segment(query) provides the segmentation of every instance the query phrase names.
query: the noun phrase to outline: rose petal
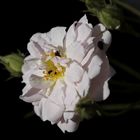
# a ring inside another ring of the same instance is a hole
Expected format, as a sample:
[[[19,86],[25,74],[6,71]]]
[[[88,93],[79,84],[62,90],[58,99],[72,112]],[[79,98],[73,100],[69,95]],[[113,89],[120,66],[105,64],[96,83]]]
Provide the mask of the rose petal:
[[[76,88],[78,92],[78,93],[81,97],[85,97],[88,93],[88,92],[90,85],[90,80],[88,76],[87,72],[85,72],[82,79],[79,83],[76,84]]]
[[[77,29],[78,34],[77,38],[77,42],[78,41],[82,43],[88,39],[91,35],[92,33],[92,29],[86,24],[81,24]]]
[[[88,70],[87,70],[89,78],[91,79],[98,75],[100,72],[102,62],[101,58],[97,55],[95,55],[92,59],[88,66]]]
[[[40,60],[33,58],[35,59],[24,60],[24,63],[22,67],[22,72],[25,73],[31,70],[32,69],[33,69],[37,68]]]
[[[88,20],[86,14],[78,21],[77,26],[78,26],[82,24],[86,24],[91,28],[93,28],[92,24],[87,22],[89,21]]]
[[[39,42],[39,41],[41,37],[41,33],[37,32],[39,33],[35,33],[34,35],[31,35],[33,36],[29,39],[34,42]]]
[[[65,95],[65,90],[66,86],[65,86],[64,82],[60,81],[62,80],[57,80],[55,85],[54,86],[52,91],[49,97],[49,99],[53,101],[55,104],[60,105],[60,106],[64,104],[64,97],[65,99],[64,95],[65,97],[64,93]]]
[[[75,21],[70,27],[67,32],[65,40],[66,42],[65,47],[69,47],[76,39],[75,25]]]
[[[99,47],[98,46],[98,42],[101,41],[102,42],[104,46],[102,50],[106,51],[110,45],[111,44],[112,36],[111,38],[111,33],[107,30],[106,29],[104,26],[105,25],[99,24],[97,25],[93,28],[93,36],[95,37],[93,41],[95,46]]]
[[[73,132],[77,130],[79,123],[77,123],[71,120],[68,120],[68,122],[61,122],[60,120],[58,124],[57,124],[59,128],[63,131],[64,134],[66,130],[68,132]]]
[[[103,88],[104,84],[109,77],[111,77],[112,73],[111,75],[109,63],[107,58],[105,54],[106,53],[102,53],[101,52],[100,57],[102,57],[103,62],[101,66],[100,74],[99,74],[91,80],[91,85],[88,96],[94,100],[97,101],[103,100],[107,97],[109,93],[109,89],[107,89],[107,83],[106,83],[103,91]]]
[[[40,118],[42,114],[42,105],[40,100],[38,103],[38,104],[35,105],[34,103],[34,111]]]
[[[32,41],[30,42],[32,42],[37,45],[39,45],[44,51],[45,48],[48,44],[47,39],[48,39],[46,35],[46,33],[37,33],[33,35],[30,40]]]
[[[66,111],[68,112],[65,111],[63,115],[65,122],[69,121],[68,120],[73,118],[75,114],[75,111]]]
[[[64,106],[59,106],[55,104],[55,103],[48,99],[43,98],[42,101],[42,116],[41,117],[43,121],[50,120],[48,121],[54,122],[55,122],[55,123],[59,121],[63,114],[64,108]]]
[[[56,123],[61,117],[64,109],[63,101],[64,95],[63,91],[64,85],[61,83],[60,85],[60,80],[58,80],[53,89],[53,91],[52,91],[50,96],[47,96],[49,97],[45,99],[45,98],[40,101],[39,105],[34,106],[34,109],[35,111],[38,115],[39,116],[41,117],[43,121],[48,120],[52,122],[52,123]]]
[[[22,94],[23,92],[22,96],[23,96],[32,88],[30,84],[26,84],[26,85],[22,90]]]
[[[38,89],[34,88],[30,88],[26,93],[25,90],[23,94],[24,95],[20,96],[20,100],[21,99],[26,102],[34,102],[39,101],[43,96],[43,92],[44,94],[43,90]],[[26,89],[22,89],[24,90]]]
[[[72,45],[66,48],[66,53],[67,57],[73,59],[71,60],[76,60],[77,62],[81,62],[85,55],[85,53],[86,53],[84,48],[80,43],[76,42],[72,44],[70,44]]]
[[[105,52],[107,50],[111,43],[112,37],[111,38],[111,33],[109,31],[105,31],[102,36],[101,40],[104,44],[105,47],[104,48]]]
[[[50,38],[50,42],[48,42],[56,47],[61,47],[59,46],[63,47],[63,43],[65,35],[66,35],[66,30],[65,32],[66,28],[67,27],[57,27],[53,28],[50,30],[51,31],[47,33],[47,36]]]
[[[77,82],[81,80],[84,72],[83,68],[77,63],[76,62],[72,62],[69,67],[69,68],[66,69],[65,76],[66,79],[71,82]]]
[[[33,42],[29,42],[27,48],[29,52],[33,57],[37,58],[41,58],[42,56],[42,54],[43,56],[45,52],[44,51],[40,46],[41,45],[37,45],[39,44]]]
[[[80,23],[88,24],[88,20],[86,14],[77,22]]]
[[[93,36],[96,37],[100,35],[100,34],[106,30],[105,26],[102,24],[96,24],[98,25],[94,26],[93,31]]]
[[[93,46],[88,52],[84,58],[81,63],[82,66],[86,65],[86,64],[90,59],[94,52],[95,48]]]
[[[108,80],[110,79],[108,79],[104,82],[103,89],[103,100],[107,99],[108,95],[109,97],[110,91],[108,85]]]
[[[23,81],[26,83],[25,81],[30,80],[29,79],[31,75],[35,75],[41,77],[43,77],[44,76],[43,71],[44,70],[39,69],[37,65],[34,64],[32,68],[31,67],[30,69],[31,65],[28,65],[31,63],[27,64],[25,63],[22,68],[22,72],[24,73],[23,77]],[[28,70],[28,68],[29,68],[29,69]],[[25,79],[26,79],[27,80],[25,80]]]
[[[30,80],[29,78],[31,86],[36,88],[39,89],[46,89],[51,86],[52,86],[54,82],[49,80],[43,80],[43,78],[35,75],[31,75]]]
[[[30,81],[29,80],[31,76],[34,72],[36,70],[33,69],[31,69],[29,70],[23,74],[22,79],[24,80],[21,82],[28,84],[30,84]]]
[[[74,85],[71,84],[72,85],[68,84],[70,85],[67,85],[66,89],[65,93],[66,91],[66,96],[64,100],[64,103],[66,106],[67,109],[67,106],[75,105],[76,103],[79,99],[79,97],[76,90]],[[73,111],[72,109],[71,111]]]

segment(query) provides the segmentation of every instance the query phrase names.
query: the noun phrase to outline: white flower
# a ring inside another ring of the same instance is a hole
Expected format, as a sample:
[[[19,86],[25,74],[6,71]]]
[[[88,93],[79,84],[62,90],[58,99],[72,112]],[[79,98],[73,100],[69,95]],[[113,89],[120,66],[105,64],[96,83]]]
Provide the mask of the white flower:
[[[34,110],[37,115],[44,121],[49,120],[52,124],[56,123],[63,132],[67,131],[72,132],[76,130],[80,121],[78,114],[75,110],[76,105],[80,99],[86,96],[90,97],[92,100],[97,101],[106,99],[109,95],[108,81],[111,76],[111,70],[109,64],[108,59],[105,53],[111,42],[111,35],[102,24],[98,24],[93,28],[91,24],[89,24],[85,14],[78,22],[74,22],[66,32],[66,27],[58,27],[52,28],[49,32],[45,33],[37,33],[31,37],[30,41],[28,45],[28,50],[30,55],[25,58],[23,68],[22,66],[23,77],[23,81],[26,85],[23,90],[23,94],[20,98],[27,102],[31,102],[34,106]]]

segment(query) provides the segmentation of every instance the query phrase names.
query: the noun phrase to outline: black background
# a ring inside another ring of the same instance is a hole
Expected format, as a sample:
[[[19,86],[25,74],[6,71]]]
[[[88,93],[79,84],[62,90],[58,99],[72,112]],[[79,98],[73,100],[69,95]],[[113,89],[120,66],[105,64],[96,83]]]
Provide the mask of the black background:
[[[131,111],[122,116],[112,117],[95,117],[90,120],[86,120],[81,123],[78,130],[76,132],[63,134],[59,128],[55,125],[51,125],[50,122],[44,122],[40,120],[40,118],[35,115],[28,118],[24,118],[25,115],[33,109],[31,104],[26,103],[20,100],[19,97],[22,93],[22,89],[25,85],[20,83],[22,79],[17,79],[17,78],[7,81],[4,80],[8,78],[9,74],[3,68],[0,64],[0,85],[1,89],[0,93],[1,95],[1,108],[0,106],[2,120],[1,121],[2,132],[6,138],[6,136],[21,138],[21,137],[29,138],[27,137],[35,138],[39,137],[40,139],[44,138],[60,136],[67,137],[79,137],[84,136],[93,138],[112,138],[110,139],[125,137],[130,136],[133,138],[139,136],[140,116],[140,111]],[[52,27],[59,26],[64,26],[69,27],[75,20],[79,20],[85,13],[81,12],[87,8],[77,0],[69,0],[49,1],[45,1],[29,2],[22,1],[16,2],[6,2],[2,4],[1,19],[1,36],[2,34],[0,49],[0,55],[5,55],[15,51],[19,49],[27,55],[27,44],[30,38],[34,33],[39,32],[48,32]],[[121,62],[126,64],[138,71],[140,70],[139,55],[139,49],[140,45],[139,38],[123,33],[111,31],[113,39],[112,40],[112,44],[107,53],[110,58],[115,58]],[[104,103],[118,103],[131,102],[139,100],[140,98],[139,92],[135,91],[130,93],[122,92],[117,92],[117,90],[121,88],[113,85],[112,86],[110,81],[111,94],[109,98]],[[124,81],[128,81],[134,83],[139,83],[139,81],[133,78],[113,64],[111,63],[114,67],[117,73],[113,78],[119,80],[120,82]],[[94,25],[99,22],[97,19],[88,15],[89,21]],[[127,89],[127,87],[122,87],[123,91]],[[135,29],[140,28],[136,24]]]

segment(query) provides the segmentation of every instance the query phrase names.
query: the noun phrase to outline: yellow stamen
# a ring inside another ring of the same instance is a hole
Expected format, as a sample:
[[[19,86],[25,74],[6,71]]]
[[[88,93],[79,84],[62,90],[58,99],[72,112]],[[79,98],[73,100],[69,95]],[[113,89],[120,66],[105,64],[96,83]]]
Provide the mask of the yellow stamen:
[[[55,66],[53,62],[50,60],[49,60],[45,62],[46,68],[46,69],[44,73],[44,79],[47,80],[57,80],[58,78],[62,78],[64,75],[65,69],[66,68],[60,65]]]

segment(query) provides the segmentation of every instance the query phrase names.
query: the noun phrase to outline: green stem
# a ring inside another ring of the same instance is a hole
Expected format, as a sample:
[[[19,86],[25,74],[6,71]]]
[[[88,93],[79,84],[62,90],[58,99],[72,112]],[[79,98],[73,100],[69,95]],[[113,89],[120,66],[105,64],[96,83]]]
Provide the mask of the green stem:
[[[140,101],[137,102],[129,104],[112,104],[108,105],[110,104],[106,105],[100,105],[102,106],[98,108],[100,109],[102,115],[107,116],[115,116],[122,115],[130,111],[131,110],[140,110]]]
[[[140,110],[140,101],[137,101],[137,102],[129,104],[106,104],[100,105],[96,103],[92,104],[86,104],[85,106],[86,108],[91,107],[89,108],[93,107],[93,109],[96,109],[96,113],[100,116],[105,116],[109,117],[122,115],[126,113],[131,110]],[[25,113],[24,119],[27,119],[31,117],[35,114],[34,111],[32,111],[30,112],[26,114]]]
[[[112,63],[120,68],[125,71],[129,74],[130,74],[137,79],[140,80],[140,73],[136,71],[130,67],[120,62],[115,59],[111,58],[110,61]]]
[[[103,107],[101,108],[107,111],[117,111],[127,109],[130,107],[131,107],[135,110],[139,110],[140,108],[140,103],[139,103],[135,102],[137,103],[127,104],[112,104],[100,105]]]
[[[119,0],[114,0],[115,3],[124,8],[130,11],[134,14],[138,16],[140,16],[140,11],[132,6],[126,3]]]

